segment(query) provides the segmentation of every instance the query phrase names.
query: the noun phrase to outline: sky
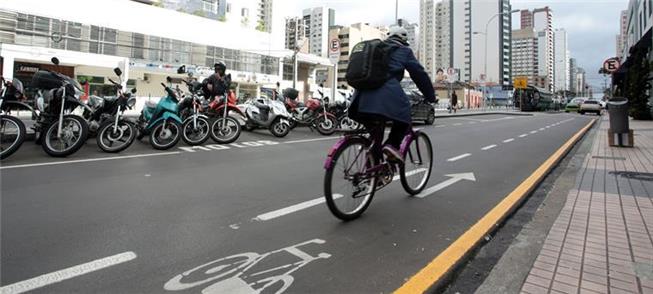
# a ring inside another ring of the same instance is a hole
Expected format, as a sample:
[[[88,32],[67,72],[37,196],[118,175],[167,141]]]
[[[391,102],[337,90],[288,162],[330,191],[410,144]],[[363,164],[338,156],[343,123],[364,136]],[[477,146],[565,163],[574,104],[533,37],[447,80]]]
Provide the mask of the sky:
[[[510,0],[514,9],[531,9],[549,6],[553,12],[553,28],[566,28],[571,57],[576,58],[580,67],[584,68],[588,74],[588,82],[597,90],[604,85],[604,78],[597,73],[604,60],[615,55],[616,48],[615,39],[619,31],[619,16],[621,10],[627,10],[628,0]],[[323,6],[336,9],[336,25],[348,25],[361,22],[377,25],[389,25],[394,22],[395,12],[395,0],[277,0],[279,4],[283,6],[283,11],[287,11],[287,16],[299,16],[304,8]],[[418,24],[419,8],[419,0],[399,0],[399,17]],[[514,13],[513,18],[513,29],[519,28],[519,13]]]

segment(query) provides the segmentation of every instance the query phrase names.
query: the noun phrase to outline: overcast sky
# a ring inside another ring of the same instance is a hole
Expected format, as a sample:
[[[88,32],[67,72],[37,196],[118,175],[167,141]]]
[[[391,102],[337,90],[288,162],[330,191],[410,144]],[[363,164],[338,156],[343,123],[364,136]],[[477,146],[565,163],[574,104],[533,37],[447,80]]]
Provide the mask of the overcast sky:
[[[619,30],[619,20],[620,10],[627,10],[628,0],[511,0],[514,9],[530,9],[548,6],[553,10],[553,28],[566,28],[568,35],[569,49],[572,57],[576,58],[580,66],[588,72],[588,82],[597,87],[603,85],[604,80],[602,76],[597,73],[604,59],[615,55],[615,37]],[[319,6],[326,6],[336,10],[336,25],[347,25],[360,22],[388,25],[394,23],[395,5],[395,0],[277,0],[275,4],[279,3],[287,12],[287,16],[300,15],[304,8]],[[399,17],[417,23],[419,12],[419,0],[399,0]],[[519,27],[519,17],[517,12],[513,17],[514,29]],[[472,0],[476,1],[487,1],[485,0]]]

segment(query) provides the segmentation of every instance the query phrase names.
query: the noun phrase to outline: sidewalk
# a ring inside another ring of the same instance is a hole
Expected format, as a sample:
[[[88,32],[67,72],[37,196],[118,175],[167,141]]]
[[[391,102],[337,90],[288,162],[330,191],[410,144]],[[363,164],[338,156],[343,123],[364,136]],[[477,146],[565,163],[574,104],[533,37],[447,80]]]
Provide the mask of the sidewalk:
[[[521,288],[522,293],[653,293],[653,122],[631,121],[631,128],[635,130],[635,148],[617,148],[608,146],[607,131],[609,125],[607,114],[601,121],[590,152],[585,159],[576,181],[576,188],[568,193],[567,200],[562,210],[548,233],[541,250]]]
[[[488,115],[496,114],[523,115],[532,116],[534,113],[522,112],[517,109],[501,107],[495,108],[487,108],[465,109],[460,109],[456,112],[449,113],[448,109],[435,109],[435,117],[438,118],[465,116]]]

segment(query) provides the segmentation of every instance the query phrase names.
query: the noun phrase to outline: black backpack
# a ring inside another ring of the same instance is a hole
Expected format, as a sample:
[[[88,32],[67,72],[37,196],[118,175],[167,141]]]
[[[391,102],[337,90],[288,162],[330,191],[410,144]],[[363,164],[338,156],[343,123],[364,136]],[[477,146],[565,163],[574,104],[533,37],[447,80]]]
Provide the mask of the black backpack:
[[[361,42],[354,46],[352,50],[345,78],[350,86],[358,90],[371,90],[381,88],[390,77],[388,64],[390,55],[394,48],[396,47],[378,39],[374,39]]]

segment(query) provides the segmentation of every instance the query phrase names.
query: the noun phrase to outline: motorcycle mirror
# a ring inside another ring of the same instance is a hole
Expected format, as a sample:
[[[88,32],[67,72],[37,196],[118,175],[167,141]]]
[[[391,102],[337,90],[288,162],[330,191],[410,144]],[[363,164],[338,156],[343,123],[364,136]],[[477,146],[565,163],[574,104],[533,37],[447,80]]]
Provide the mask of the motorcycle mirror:
[[[122,72],[120,68],[119,67],[115,67],[117,68],[114,68],[113,72],[114,70],[114,72],[117,76],[121,76],[122,74]]]
[[[179,67],[177,71],[178,74],[182,74],[186,73],[186,69],[185,65],[183,65]]]
[[[135,88],[134,87],[131,91],[132,95],[133,94],[137,93],[137,89]]]
[[[59,65],[60,62],[58,58],[56,57],[52,57],[51,60],[52,63],[56,65]]]
[[[167,82],[170,83],[172,82],[172,78],[169,76],[167,76],[166,79]]]

